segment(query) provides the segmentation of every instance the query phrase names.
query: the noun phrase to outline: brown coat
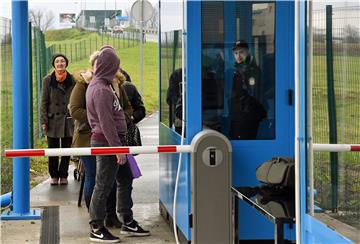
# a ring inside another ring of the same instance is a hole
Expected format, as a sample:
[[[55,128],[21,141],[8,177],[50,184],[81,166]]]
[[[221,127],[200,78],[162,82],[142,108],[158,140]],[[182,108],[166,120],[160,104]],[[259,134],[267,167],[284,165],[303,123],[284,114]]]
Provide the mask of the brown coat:
[[[45,132],[48,137],[59,138],[68,137],[72,137],[74,125],[67,108],[71,92],[74,86],[74,83],[72,75],[69,72],[63,86],[59,84],[56,80],[55,74],[54,72],[43,78],[42,84],[42,88],[40,108],[41,118],[41,124],[47,125],[47,131]]]
[[[91,129],[88,123],[86,108],[86,91],[88,83],[91,79],[91,70],[86,72],[79,72],[74,74],[74,76],[76,83],[74,88],[70,96],[69,109],[71,115],[75,121],[75,127],[74,131],[72,147],[90,147]],[[119,79],[117,79],[120,95],[120,101],[121,105],[124,110],[127,121],[132,115],[132,109],[130,103],[124,90],[121,86],[121,83]]]

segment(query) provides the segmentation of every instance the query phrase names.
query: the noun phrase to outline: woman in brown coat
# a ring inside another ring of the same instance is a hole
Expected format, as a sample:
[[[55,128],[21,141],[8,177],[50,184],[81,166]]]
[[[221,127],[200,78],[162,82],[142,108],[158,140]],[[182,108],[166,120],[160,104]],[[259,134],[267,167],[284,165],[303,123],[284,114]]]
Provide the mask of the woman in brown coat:
[[[91,129],[87,119],[86,104],[86,96],[85,96],[88,84],[91,82],[95,62],[99,55],[99,51],[95,51],[90,57],[90,61],[92,69],[83,72],[79,72],[74,75],[76,83],[71,95],[69,105],[69,110],[71,115],[75,121],[75,126],[72,147],[90,147]],[[89,208],[91,198],[95,183],[96,169],[96,156],[81,156],[80,158],[83,163],[85,171],[84,197],[87,208]],[[121,86],[125,80],[125,77],[118,71],[113,81],[113,86],[116,91],[119,98],[121,106],[124,110],[127,121],[132,115],[132,108],[125,92]],[[106,227],[115,227],[120,228],[121,224],[116,215],[116,187],[114,187],[107,200],[105,223]]]
[[[73,131],[73,121],[69,114],[67,107],[71,92],[74,86],[73,77],[66,69],[68,65],[68,58],[63,54],[55,54],[52,59],[52,66],[54,67],[54,71],[43,79],[42,83],[41,106],[41,125],[43,130],[47,137],[48,148],[66,148],[71,146]],[[66,156],[62,156],[59,165],[59,157],[49,157],[48,167],[51,178],[51,185],[57,185],[60,178],[60,185],[67,185],[68,169],[70,157]]]

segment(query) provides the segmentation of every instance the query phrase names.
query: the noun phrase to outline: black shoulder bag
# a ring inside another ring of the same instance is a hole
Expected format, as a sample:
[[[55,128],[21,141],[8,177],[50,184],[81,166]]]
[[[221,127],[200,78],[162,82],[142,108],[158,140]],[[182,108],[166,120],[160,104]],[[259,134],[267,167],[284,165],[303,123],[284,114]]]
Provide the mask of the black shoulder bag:
[[[136,124],[131,120],[129,120],[129,121],[127,124],[127,132],[125,137],[127,145],[128,146],[140,146],[142,145],[140,131]],[[121,103],[120,99],[112,85],[110,85],[111,88],[114,94],[117,98],[119,102],[120,105]]]

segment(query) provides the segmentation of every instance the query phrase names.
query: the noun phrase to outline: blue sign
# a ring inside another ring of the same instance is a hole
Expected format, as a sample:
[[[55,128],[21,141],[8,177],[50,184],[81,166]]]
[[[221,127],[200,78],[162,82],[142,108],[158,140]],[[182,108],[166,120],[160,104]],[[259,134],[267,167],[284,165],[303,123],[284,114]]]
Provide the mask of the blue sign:
[[[123,21],[127,21],[129,19],[128,16],[116,16],[116,20]]]

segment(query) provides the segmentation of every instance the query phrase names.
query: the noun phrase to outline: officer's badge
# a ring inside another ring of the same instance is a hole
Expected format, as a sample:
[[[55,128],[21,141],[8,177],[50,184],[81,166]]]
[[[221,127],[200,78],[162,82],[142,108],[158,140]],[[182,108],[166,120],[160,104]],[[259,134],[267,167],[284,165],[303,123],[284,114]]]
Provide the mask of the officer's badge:
[[[255,84],[255,78],[254,77],[250,77],[249,80],[249,85],[254,86]]]

